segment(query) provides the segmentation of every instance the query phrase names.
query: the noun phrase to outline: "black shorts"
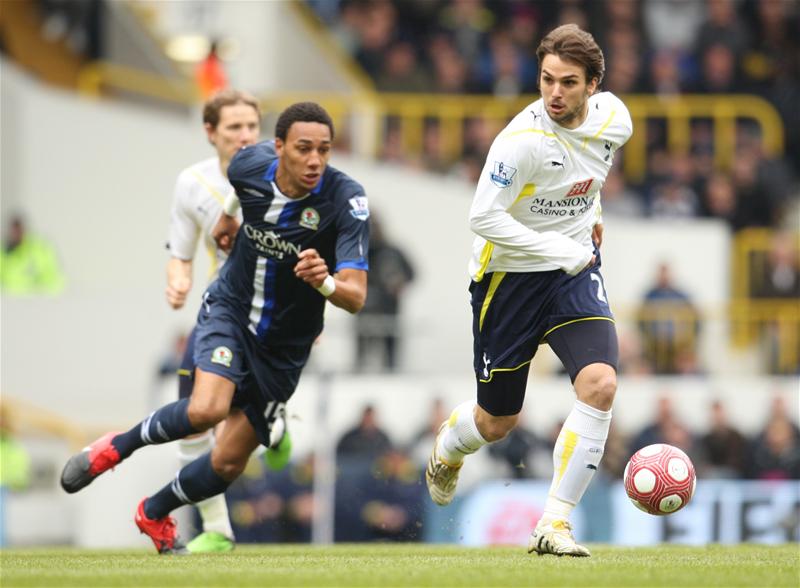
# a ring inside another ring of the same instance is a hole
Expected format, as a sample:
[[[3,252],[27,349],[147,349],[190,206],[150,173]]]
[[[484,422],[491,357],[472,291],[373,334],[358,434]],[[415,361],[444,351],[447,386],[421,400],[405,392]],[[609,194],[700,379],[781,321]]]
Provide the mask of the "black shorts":
[[[291,345],[279,346],[264,345],[239,322],[231,310],[222,302],[207,297],[201,307],[196,325],[194,363],[197,368],[225,377],[236,385],[232,406],[243,410],[252,424],[261,443],[268,446],[271,426],[274,421],[296,389],[301,372],[309,357],[311,347]]]
[[[540,344],[549,343],[566,367],[573,381],[580,369],[591,363],[606,363],[616,368],[618,353],[614,319],[607,301],[598,263],[573,277],[560,270],[522,273],[498,272],[486,274],[483,281],[471,283],[474,348],[474,367],[478,384],[479,404],[491,414],[498,416],[518,413],[524,399],[528,368]]]

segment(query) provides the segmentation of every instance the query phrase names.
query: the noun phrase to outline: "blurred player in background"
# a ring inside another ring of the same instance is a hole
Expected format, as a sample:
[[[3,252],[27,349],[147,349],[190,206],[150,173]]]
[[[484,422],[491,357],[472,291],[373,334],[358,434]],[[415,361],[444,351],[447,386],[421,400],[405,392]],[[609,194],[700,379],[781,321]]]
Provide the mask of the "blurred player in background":
[[[316,103],[298,103],[287,108],[277,119],[274,148],[264,143],[239,150],[228,168],[228,177],[235,190],[228,195],[217,229],[218,240],[231,239],[239,224],[234,216],[241,202],[243,219],[228,260],[203,297],[195,335],[195,377],[191,395],[159,409],[125,433],[109,433],[69,460],[62,471],[61,485],[69,494],[77,491],[145,445],[165,443],[208,430],[224,420],[225,424],[213,448],[180,470],[174,481],[140,503],[134,518],[140,530],[149,536],[160,553],[184,553],[171,511],[185,504],[195,504],[222,493],[241,474],[252,451],[260,445],[268,446],[275,421],[295,389],[313,343],[322,330],[326,300],[354,314],[363,307],[367,288],[369,211],[364,189],[347,175],[327,165],[333,138],[333,124],[327,112]]]
[[[589,551],[574,541],[568,517],[583,495],[602,458],[611,418],[611,407],[616,389],[617,335],[599,269],[602,232],[600,189],[612,165],[613,155],[632,134],[632,122],[626,106],[610,92],[596,93],[605,70],[603,54],[591,35],[574,25],[562,25],[546,35],[538,49],[541,99],[523,109],[495,139],[482,172],[470,212],[470,227],[476,235],[470,267],[477,400],[460,404],[440,428],[425,475],[432,501],[444,506],[452,500],[463,459],[486,444],[502,439],[516,426],[524,399],[530,363],[540,343],[548,343],[566,367],[578,397],[557,439],[553,456],[555,470],[543,516],[531,535],[528,552],[589,557]]]
[[[210,144],[216,149],[216,156],[201,161],[185,169],[179,174],[174,192],[167,246],[171,255],[167,265],[166,299],[172,308],[179,309],[184,306],[193,281],[193,261],[200,236],[210,257],[210,280],[215,279],[228,254],[217,245],[212,235],[213,229],[221,215],[225,197],[233,189],[227,178],[227,170],[232,157],[243,147],[255,144],[260,134],[260,111],[257,99],[244,92],[230,89],[216,93],[203,106],[203,122]],[[219,495],[197,504],[204,531],[186,546],[193,552],[223,552],[233,549],[234,539],[224,495]],[[178,454],[182,467],[211,450],[213,444],[213,436],[211,430],[179,440]],[[179,371],[179,398],[188,398],[191,393],[194,364],[194,331],[192,331]]]

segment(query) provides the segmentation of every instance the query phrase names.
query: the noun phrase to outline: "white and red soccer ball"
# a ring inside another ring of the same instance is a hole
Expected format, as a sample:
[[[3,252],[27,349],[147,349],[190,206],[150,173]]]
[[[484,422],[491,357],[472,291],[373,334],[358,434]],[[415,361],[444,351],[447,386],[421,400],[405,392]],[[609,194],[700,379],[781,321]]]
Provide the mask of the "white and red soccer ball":
[[[628,496],[637,508],[652,515],[668,515],[680,510],[690,501],[695,491],[696,479],[694,467],[688,456],[678,448],[665,444],[653,444],[638,450],[630,459],[624,471],[624,485]]]

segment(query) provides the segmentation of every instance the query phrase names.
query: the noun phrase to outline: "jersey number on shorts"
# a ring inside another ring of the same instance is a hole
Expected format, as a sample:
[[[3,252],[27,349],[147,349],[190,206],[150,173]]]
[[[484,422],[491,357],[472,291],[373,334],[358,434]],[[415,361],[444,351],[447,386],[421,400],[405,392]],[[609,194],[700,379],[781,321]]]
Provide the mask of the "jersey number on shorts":
[[[264,417],[267,422],[270,423],[285,410],[285,403],[281,402],[273,401],[269,401],[264,412]]]
[[[590,280],[597,282],[597,291],[596,295],[599,300],[603,303],[607,305],[608,303],[607,298],[602,279],[599,274],[590,274]]]

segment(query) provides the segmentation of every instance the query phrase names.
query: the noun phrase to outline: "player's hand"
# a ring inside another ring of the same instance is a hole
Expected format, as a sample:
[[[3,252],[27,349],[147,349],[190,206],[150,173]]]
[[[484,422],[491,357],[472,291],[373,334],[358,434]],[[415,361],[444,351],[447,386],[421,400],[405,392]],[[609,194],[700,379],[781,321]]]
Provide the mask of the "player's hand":
[[[592,230],[592,240],[597,249],[600,249],[602,243],[603,237],[603,223],[595,224]]]
[[[181,309],[185,303],[187,295],[191,288],[191,280],[184,277],[179,277],[168,283],[166,290],[166,297],[168,302],[173,309]]]
[[[318,253],[315,249],[307,249],[300,252],[297,263],[294,268],[294,272],[297,278],[315,288],[319,288],[329,273],[327,265],[325,261]]]
[[[239,223],[235,218],[223,213],[212,231],[212,236],[220,249],[229,253],[232,248],[236,234],[239,228]]]

